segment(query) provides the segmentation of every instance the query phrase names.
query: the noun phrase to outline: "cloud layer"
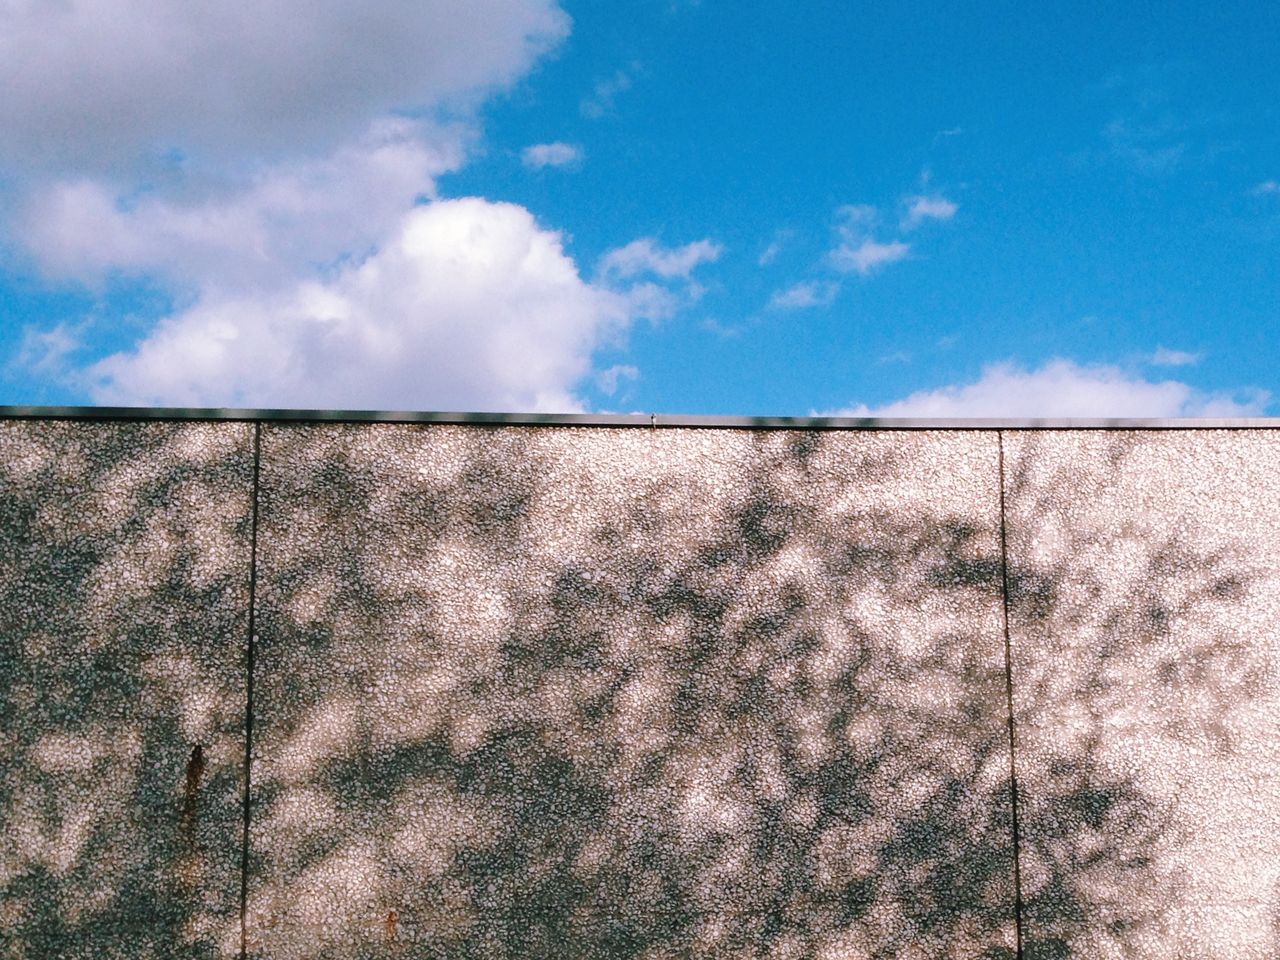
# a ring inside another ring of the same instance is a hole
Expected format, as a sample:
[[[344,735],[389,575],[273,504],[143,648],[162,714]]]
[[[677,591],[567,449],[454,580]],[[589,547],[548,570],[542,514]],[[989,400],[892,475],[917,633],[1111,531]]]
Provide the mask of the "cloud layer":
[[[269,0],[246,5],[202,0],[112,0],[53,2],[18,0],[0,4],[0,162],[11,170],[130,170],[140,157],[173,151],[220,157],[272,155],[330,148],[357,135],[371,117],[473,95],[519,78],[540,55],[568,34],[569,20],[553,0],[468,0],[465,17],[451,0],[355,4],[333,0]]]
[[[978,381],[914,393],[904,399],[876,407],[858,405],[834,412],[829,415],[857,417],[1071,417],[1094,418],[1121,417],[1252,417],[1263,413],[1269,396],[1264,391],[1250,390],[1235,394],[1202,392],[1182,382],[1171,380],[1154,382],[1110,365],[1080,365],[1065,359],[1055,359],[1032,371],[1007,362],[986,367]]]
[[[364,253],[380,240],[419,198],[435,196],[435,177],[462,164],[467,133],[462,127],[443,128],[404,119],[377,120],[357,139],[324,156],[280,162],[240,178],[225,176],[210,184],[182,183],[178,189],[123,196],[107,181],[85,178],[56,182],[33,191],[24,205],[20,231],[28,250],[47,274],[91,283],[114,271],[157,277],[201,290],[240,291],[292,281],[297,273],[347,255]]]

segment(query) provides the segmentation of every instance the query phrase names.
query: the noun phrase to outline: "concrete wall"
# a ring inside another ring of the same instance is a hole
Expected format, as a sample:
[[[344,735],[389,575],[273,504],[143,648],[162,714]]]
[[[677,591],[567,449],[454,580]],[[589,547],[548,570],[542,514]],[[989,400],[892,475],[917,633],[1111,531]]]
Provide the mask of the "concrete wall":
[[[107,424],[0,421],[0,958],[54,958],[228,956],[238,949],[252,469],[252,426],[243,424]]]
[[[82,423],[0,420],[0,957],[330,957],[848,958],[1275,957],[1280,951],[1280,533],[1280,460],[1270,431],[785,431],[287,423]]]

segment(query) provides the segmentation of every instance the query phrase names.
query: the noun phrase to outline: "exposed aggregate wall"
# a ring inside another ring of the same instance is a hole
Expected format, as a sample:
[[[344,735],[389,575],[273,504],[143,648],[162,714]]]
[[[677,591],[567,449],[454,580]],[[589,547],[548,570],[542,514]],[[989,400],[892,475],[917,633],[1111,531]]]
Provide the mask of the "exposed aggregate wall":
[[[0,958],[20,960],[229,956],[238,951],[253,427],[246,424],[89,423],[0,421]]]
[[[1280,478],[1270,431],[825,431],[199,422],[106,423],[0,420],[0,957],[192,957],[759,958],[1274,957],[1280,952]]]

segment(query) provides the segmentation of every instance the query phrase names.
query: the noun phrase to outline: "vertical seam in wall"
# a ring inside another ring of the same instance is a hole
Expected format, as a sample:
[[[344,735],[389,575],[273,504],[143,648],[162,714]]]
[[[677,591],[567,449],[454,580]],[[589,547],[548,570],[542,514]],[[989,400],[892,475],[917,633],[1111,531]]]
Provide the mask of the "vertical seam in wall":
[[[1010,624],[1009,610],[1010,606],[1007,549],[1006,501],[1006,485],[1004,461],[1003,430],[997,430],[1000,525],[1000,559],[1002,594],[1002,608],[1009,752],[1009,765],[1013,850],[1015,929],[1016,958],[1023,960],[1023,910],[1020,862],[1019,796],[1016,769],[1016,750]]]
[[[261,454],[261,422],[255,422],[254,426],[250,548],[246,675],[245,746],[243,760],[242,835],[240,896],[239,907],[240,933],[240,959],[247,959],[247,911],[249,868],[251,792],[251,765],[254,710],[254,673],[256,634],[255,614],[256,610],[257,550],[259,507],[259,485]]]

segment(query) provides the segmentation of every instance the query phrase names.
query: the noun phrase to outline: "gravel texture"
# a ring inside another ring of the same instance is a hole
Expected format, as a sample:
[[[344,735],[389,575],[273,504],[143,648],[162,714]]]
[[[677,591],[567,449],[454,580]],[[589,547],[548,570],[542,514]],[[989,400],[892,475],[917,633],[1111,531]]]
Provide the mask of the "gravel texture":
[[[250,949],[252,957],[648,958],[673,957],[1009,957],[1013,943],[1012,842],[1000,579],[996,437],[992,432],[911,434],[306,425],[264,428],[255,692]]]
[[[228,957],[238,953],[251,482],[251,426],[240,424],[136,424],[0,421],[0,956],[6,959]]]
[[[254,960],[378,958],[1012,958],[1015,908],[1007,678],[1013,679],[1024,958],[1273,959],[1280,950],[1280,464],[1273,431],[768,431],[266,423],[261,433],[247,949]],[[0,960],[238,956],[254,432],[253,424],[0,421]],[[1012,662],[1006,675],[1002,587],[1006,582]]]
[[[1280,450],[1274,431],[1097,432],[1007,433],[1005,437],[1010,599],[1027,958],[1272,958],[1280,954],[1280,690],[1276,667],[1280,646]]]

